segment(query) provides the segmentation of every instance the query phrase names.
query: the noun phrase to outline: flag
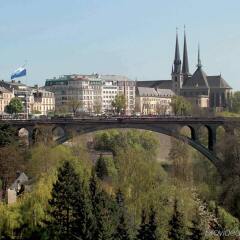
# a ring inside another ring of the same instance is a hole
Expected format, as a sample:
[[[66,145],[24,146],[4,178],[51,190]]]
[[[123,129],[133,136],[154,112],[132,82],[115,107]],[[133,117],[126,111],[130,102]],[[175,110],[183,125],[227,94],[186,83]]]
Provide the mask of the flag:
[[[20,77],[26,76],[27,72],[25,67],[21,67],[19,68],[11,75],[11,79],[17,78]]]

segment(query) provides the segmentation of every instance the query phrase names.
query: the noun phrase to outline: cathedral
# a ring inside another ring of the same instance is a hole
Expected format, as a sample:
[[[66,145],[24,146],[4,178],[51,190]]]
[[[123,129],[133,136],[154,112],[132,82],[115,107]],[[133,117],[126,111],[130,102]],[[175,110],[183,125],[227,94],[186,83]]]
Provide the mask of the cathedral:
[[[171,80],[140,81],[137,82],[137,87],[151,87],[157,89],[171,89],[176,95],[180,95],[186,98],[194,104],[202,108],[214,108],[218,110],[222,110],[228,107],[230,100],[231,92],[232,88],[228,84],[222,77],[221,75],[216,75],[210,76],[205,73],[202,67],[200,56],[200,49],[198,46],[198,58],[197,67],[194,73],[192,75],[189,71],[188,53],[187,46],[186,34],[184,31],[183,61],[182,59],[181,61],[180,54],[178,38],[178,34],[176,34],[175,56],[172,68]]]

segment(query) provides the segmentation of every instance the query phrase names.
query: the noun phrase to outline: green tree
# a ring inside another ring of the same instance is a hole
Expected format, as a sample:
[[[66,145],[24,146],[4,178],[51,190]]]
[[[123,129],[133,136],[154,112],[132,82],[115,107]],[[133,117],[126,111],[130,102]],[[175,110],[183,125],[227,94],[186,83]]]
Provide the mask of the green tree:
[[[10,114],[17,114],[23,112],[23,108],[24,109],[22,101],[18,98],[14,97],[16,98],[11,99],[10,103],[6,106],[6,112]]]
[[[148,240],[156,240],[157,238],[157,233],[156,235],[157,227],[156,212],[153,208],[152,206],[150,210],[149,221],[148,236]]]
[[[95,168],[96,173],[99,179],[100,178],[101,180],[105,180],[103,179],[108,176],[108,171],[105,160],[103,157],[103,155],[101,154],[97,161]]]
[[[192,108],[192,104],[187,100],[184,97],[180,96],[174,96],[173,98],[172,96],[171,104],[172,110],[175,116],[176,115],[189,115],[191,112]]]
[[[184,221],[182,213],[179,211],[178,206],[178,202],[179,201],[175,200],[174,207],[174,211],[171,219],[169,222],[170,229],[169,232],[168,237],[169,235],[169,239],[174,240],[186,240],[187,238],[187,236]]]
[[[90,208],[87,207],[87,202],[84,193],[83,186],[80,182],[80,178],[75,172],[73,167],[67,160],[60,169],[59,167],[57,181],[53,185],[52,194],[51,192],[52,197],[49,201],[50,209],[50,214],[51,218],[50,229],[53,239],[73,239],[73,236],[78,237],[81,239],[91,239],[91,236],[89,236],[90,223],[89,216],[89,211],[85,210]]]
[[[116,113],[120,114],[124,112],[126,108],[126,100],[125,96],[121,94],[122,95],[117,95],[112,103],[112,107],[113,107]]]
[[[0,147],[1,147],[11,144],[16,141],[17,136],[16,135],[16,129],[15,129],[11,126],[7,124],[0,124]]]
[[[116,212],[117,218],[117,224],[114,236],[114,239],[119,240],[128,240],[130,239],[128,226],[126,220],[126,214],[125,203],[123,194],[120,189],[119,189],[116,194],[117,214]]]
[[[114,240],[130,240],[130,235],[129,237],[128,229],[126,221],[124,214],[121,214],[120,219],[119,217],[119,221],[117,225],[116,231],[114,235]]]
[[[142,210],[141,219],[141,223],[137,233],[136,239],[139,240],[148,240],[148,227],[149,227],[147,222],[147,218],[146,211],[144,210]]]
[[[231,104],[230,109],[231,111],[236,113],[240,113],[240,91],[236,91],[238,92],[235,92],[231,98]]]
[[[192,225],[189,229],[190,231],[189,240],[204,240],[205,238],[204,228],[202,223],[201,218],[198,212],[197,210],[196,215],[192,221]]]
[[[96,176],[95,172],[93,170],[89,185],[91,202],[92,202],[93,224],[93,239],[102,240],[113,240],[114,229],[113,218],[112,212],[110,211],[109,207],[111,206],[111,202],[108,195],[101,189]]]

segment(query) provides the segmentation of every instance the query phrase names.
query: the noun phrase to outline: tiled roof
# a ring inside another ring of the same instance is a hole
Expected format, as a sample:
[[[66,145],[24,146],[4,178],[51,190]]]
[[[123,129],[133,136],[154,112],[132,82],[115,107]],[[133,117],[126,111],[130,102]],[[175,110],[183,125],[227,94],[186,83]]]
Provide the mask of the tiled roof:
[[[147,81],[137,81],[136,83],[137,87],[150,87],[154,88],[167,89],[172,89],[172,81],[170,80],[151,80]]]
[[[172,90],[168,89],[157,89],[146,87],[137,87],[137,92],[138,96],[144,97],[145,96],[163,97],[170,97],[174,96],[174,92]]]
[[[145,87],[139,87],[137,88],[138,90],[138,95],[141,96],[158,96],[158,95],[157,91],[153,88]]]
[[[175,95],[173,91],[169,89],[159,89],[159,88],[156,90],[158,94],[158,96],[165,97],[171,97]]]
[[[9,90],[3,87],[0,87],[0,92],[5,93],[11,93]]]

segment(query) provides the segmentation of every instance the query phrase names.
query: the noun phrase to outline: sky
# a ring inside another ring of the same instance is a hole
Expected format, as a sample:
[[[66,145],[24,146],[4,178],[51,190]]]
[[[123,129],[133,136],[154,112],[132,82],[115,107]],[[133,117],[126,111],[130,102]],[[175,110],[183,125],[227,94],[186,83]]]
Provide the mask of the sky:
[[[9,80],[11,73],[27,61],[28,78],[18,79],[30,85],[36,84],[44,85],[46,79],[65,74],[79,73],[86,74],[94,73],[105,74],[118,74],[125,75],[132,79],[145,80],[170,79],[171,70],[174,54],[176,27],[178,28],[181,57],[183,49],[183,26],[186,25],[190,69],[191,73],[195,72],[197,60],[197,47],[199,42],[201,47],[201,58],[204,71],[209,75],[221,75],[235,90],[240,89],[240,0],[234,0],[143,0],[0,0],[0,79]]]

